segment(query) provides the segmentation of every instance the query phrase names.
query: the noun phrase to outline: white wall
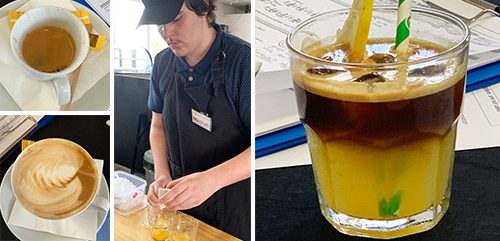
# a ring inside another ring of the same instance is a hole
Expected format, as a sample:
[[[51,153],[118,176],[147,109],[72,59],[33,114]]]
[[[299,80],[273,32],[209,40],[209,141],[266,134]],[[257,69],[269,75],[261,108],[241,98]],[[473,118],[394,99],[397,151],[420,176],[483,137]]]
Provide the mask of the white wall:
[[[239,37],[249,42],[251,41],[251,14],[249,13],[245,14],[242,10],[237,9],[227,5],[216,2],[216,6],[217,8],[215,12],[216,16],[216,22],[219,24],[224,24],[229,26],[229,32],[234,35]]]
[[[215,4],[216,8],[217,8],[215,12],[217,15],[217,17],[228,14],[235,14],[244,13],[244,11],[238,9],[226,4],[224,4],[218,1],[216,1]]]

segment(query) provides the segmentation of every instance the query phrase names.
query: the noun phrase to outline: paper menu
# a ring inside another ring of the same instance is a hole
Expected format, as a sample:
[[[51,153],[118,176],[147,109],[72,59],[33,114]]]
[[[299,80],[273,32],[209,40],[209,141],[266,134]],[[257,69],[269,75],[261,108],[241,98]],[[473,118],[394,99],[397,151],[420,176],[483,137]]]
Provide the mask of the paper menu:
[[[109,26],[110,23],[110,0],[85,0],[98,14]]]
[[[485,88],[474,91],[465,95],[464,100],[464,106],[462,114],[460,117],[457,134],[456,150],[464,150],[500,146],[500,84],[496,84]]]
[[[286,70],[290,68],[289,62],[289,58],[285,41],[286,34],[274,28],[268,27],[263,23],[256,20],[255,23],[255,55],[257,60],[263,63],[261,70],[263,72],[278,70]]]
[[[500,29],[497,27],[500,26],[500,18],[496,17],[491,17],[486,19],[479,19],[475,25],[470,27],[471,29],[471,35],[469,53],[471,55],[484,52],[489,51],[496,49],[500,49]]]
[[[448,0],[422,0],[425,2],[430,2],[430,3],[443,8],[465,18],[471,18],[481,11],[481,8],[478,7],[460,0],[458,1],[453,1],[453,4],[448,4],[452,1]]]
[[[353,0],[310,0],[305,3],[304,1],[292,0],[257,0],[255,8],[255,33],[256,59],[263,64],[261,70],[262,72],[280,70],[289,68],[289,60],[285,40],[288,33],[295,25],[304,20],[321,12],[350,7]],[[500,27],[500,18],[489,15],[484,16],[470,26],[471,27],[470,56],[494,50],[500,49]],[[375,5],[397,5],[397,0],[375,0]],[[413,0],[413,6],[424,7],[430,7],[421,0]],[[448,2],[454,2],[457,0],[438,0]]]
[[[256,11],[256,20],[287,34],[294,26],[310,17],[314,16],[328,9],[334,10],[343,8],[344,6],[332,1],[324,0],[310,0],[306,2],[305,1],[291,0],[275,0],[271,1],[267,0],[256,1],[255,13]]]
[[[27,135],[33,130],[37,127],[37,122],[41,120],[43,116],[41,115],[36,115],[32,116],[26,115],[8,116],[4,115],[0,115],[0,158],[4,156],[11,148],[17,144]]]
[[[316,15],[328,9],[331,10],[345,8],[347,3],[339,2],[345,5],[341,5],[337,2],[326,0],[311,0],[307,1],[289,0],[257,0],[255,6],[255,49],[256,59],[263,64],[261,70],[263,72],[276,70],[289,69],[289,60],[285,40],[288,33],[295,25],[308,18]]]

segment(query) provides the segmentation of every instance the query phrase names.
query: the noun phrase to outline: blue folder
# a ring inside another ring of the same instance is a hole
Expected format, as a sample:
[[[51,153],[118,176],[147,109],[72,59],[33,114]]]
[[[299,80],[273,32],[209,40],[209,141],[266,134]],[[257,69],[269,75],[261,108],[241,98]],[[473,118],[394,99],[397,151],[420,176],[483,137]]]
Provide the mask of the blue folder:
[[[466,92],[469,92],[495,84],[500,82],[500,61],[497,61],[478,68],[473,69],[468,71],[467,75]]]
[[[303,127],[301,124],[291,127],[256,138],[256,147],[255,158],[257,158],[277,152],[306,142],[306,135]]]
[[[96,13],[97,15],[97,12],[84,0],[74,0],[74,1],[79,3],[90,9]]]
[[[255,141],[255,157],[257,158],[299,145],[307,142],[305,131],[301,124],[284,129],[259,137]],[[481,67],[468,71],[467,76],[466,92],[469,92],[489,86],[500,82],[500,60]]]

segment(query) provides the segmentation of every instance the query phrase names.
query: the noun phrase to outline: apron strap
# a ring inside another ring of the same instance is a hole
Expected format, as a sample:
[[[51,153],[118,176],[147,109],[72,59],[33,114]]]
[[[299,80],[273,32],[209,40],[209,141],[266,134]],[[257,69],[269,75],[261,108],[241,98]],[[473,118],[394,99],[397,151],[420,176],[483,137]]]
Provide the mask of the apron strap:
[[[219,50],[215,55],[212,64],[212,76],[213,80],[214,96],[218,96],[218,91],[219,85],[224,84],[224,60],[226,55],[225,54],[223,50]]]
[[[173,80],[174,79],[173,77],[175,73],[176,69],[176,63],[177,63],[176,59],[176,55],[172,53],[171,57],[169,62],[170,62],[168,78],[169,80]]]
[[[226,55],[223,49],[224,49],[224,32],[222,32],[221,41],[221,45],[219,49],[215,55],[214,55],[212,63],[212,75],[214,92],[214,96],[218,96],[218,91],[219,85],[224,84],[224,60],[226,56]]]

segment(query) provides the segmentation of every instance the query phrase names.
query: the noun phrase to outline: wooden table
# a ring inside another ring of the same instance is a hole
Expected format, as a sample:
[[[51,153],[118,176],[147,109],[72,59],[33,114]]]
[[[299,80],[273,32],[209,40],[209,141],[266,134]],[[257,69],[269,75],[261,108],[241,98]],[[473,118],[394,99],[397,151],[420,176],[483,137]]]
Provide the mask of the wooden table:
[[[115,240],[120,241],[127,241],[138,240],[142,241],[153,240],[150,229],[143,226],[143,223],[147,216],[147,208],[128,215],[121,215],[116,212],[114,214],[114,234]],[[241,240],[233,236],[211,226],[199,220],[198,219],[199,224],[197,232],[196,241],[234,241]]]

